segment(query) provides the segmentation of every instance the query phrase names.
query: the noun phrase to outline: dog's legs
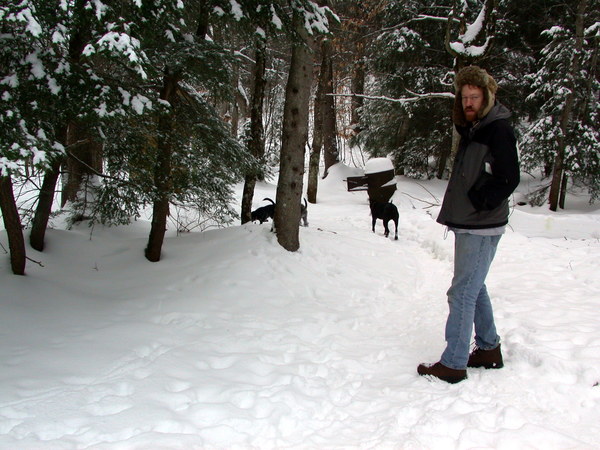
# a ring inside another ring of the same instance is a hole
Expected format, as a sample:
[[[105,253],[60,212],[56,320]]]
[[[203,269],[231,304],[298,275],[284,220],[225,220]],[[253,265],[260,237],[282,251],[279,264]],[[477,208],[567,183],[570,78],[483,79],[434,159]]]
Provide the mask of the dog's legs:
[[[393,239],[398,240],[398,222],[396,221],[394,221],[395,225],[395,238]]]
[[[372,232],[375,232],[375,228],[376,220],[377,220],[375,216],[373,216],[372,221]]]
[[[384,236],[387,238],[389,236],[389,232],[388,221],[384,221],[384,229],[385,231]]]

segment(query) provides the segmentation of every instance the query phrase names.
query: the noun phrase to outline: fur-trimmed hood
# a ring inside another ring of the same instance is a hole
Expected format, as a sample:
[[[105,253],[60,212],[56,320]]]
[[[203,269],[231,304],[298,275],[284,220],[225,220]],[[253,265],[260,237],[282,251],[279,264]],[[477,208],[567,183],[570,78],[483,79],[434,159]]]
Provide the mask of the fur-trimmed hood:
[[[468,66],[461,69],[457,74],[454,81],[455,91],[455,98],[453,112],[453,122],[457,125],[465,127],[468,124],[463,111],[461,96],[461,90],[464,85],[470,85],[477,86],[483,89],[484,95],[484,103],[482,108],[478,114],[478,118],[481,119],[486,116],[495,104],[495,96],[498,87],[496,81],[483,69],[477,66]]]

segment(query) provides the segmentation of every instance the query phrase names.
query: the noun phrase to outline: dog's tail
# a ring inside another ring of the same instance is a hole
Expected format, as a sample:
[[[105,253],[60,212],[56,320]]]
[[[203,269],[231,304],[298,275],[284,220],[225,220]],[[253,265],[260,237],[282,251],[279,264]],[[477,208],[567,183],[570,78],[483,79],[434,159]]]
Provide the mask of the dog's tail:
[[[266,197],[266,198],[263,199],[263,201],[269,201],[273,204],[275,204],[275,202],[271,199]]]

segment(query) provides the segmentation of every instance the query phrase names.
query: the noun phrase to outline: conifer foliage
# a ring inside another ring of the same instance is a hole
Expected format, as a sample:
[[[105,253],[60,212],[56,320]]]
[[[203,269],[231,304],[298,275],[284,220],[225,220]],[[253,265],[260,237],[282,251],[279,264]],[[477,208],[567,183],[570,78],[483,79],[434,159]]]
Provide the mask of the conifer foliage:
[[[561,23],[554,25],[543,32],[548,44],[543,48],[536,72],[527,77],[533,90],[526,100],[538,110],[524,136],[524,163],[529,170],[540,166],[552,167],[552,176],[549,195],[550,209],[555,210],[564,206],[568,178],[572,178],[588,187],[593,201],[600,197],[600,115],[600,83],[598,69],[598,57],[600,41],[600,24],[597,3],[592,0],[580,0],[577,4],[565,8]]]
[[[127,34],[128,24],[121,15],[97,2],[93,4],[82,0],[66,1],[9,0],[0,7],[0,61],[0,175],[4,187],[27,175],[47,169],[56,169],[58,162],[86,143],[77,140],[69,141],[70,132],[76,121],[87,130],[97,130],[102,117],[119,115],[123,110],[115,79],[105,71],[114,64],[138,78],[144,78],[144,54],[140,49],[138,40]],[[23,239],[19,218],[12,217],[11,211],[17,210],[14,200],[3,194],[0,201],[11,248],[11,257],[14,261],[13,244]],[[23,249],[20,265],[24,274],[25,256]],[[53,191],[54,185],[47,187]]]
[[[343,157],[347,136],[351,146],[369,156],[392,157],[397,173],[413,177],[445,177],[452,162],[451,150],[456,142],[450,119],[454,73],[465,64],[478,64],[490,72],[500,84],[497,98],[513,112],[524,170],[547,179],[547,189],[538,192],[538,205],[548,200],[551,208],[564,207],[567,187],[576,184],[590,190],[592,202],[600,198],[600,76],[597,69],[600,43],[600,0],[532,0],[530,9],[509,0],[317,0],[5,0],[0,3],[0,207],[9,242],[13,273],[25,274],[26,257],[23,230],[28,230],[31,247],[42,252],[53,203],[61,193],[61,214],[69,214],[70,222],[125,224],[151,209],[152,225],[144,256],[150,261],[159,261],[169,216],[191,208],[212,224],[229,224],[235,217],[232,186],[246,178],[242,211],[243,222],[249,220],[255,180],[278,170],[277,242],[292,252],[299,247],[297,219],[306,162],[305,150],[311,131],[315,145],[311,173],[311,201],[315,201],[321,157],[316,151],[325,129],[333,158],[325,161],[325,168]],[[324,42],[323,82],[315,109],[316,45]],[[39,190],[25,199],[14,196],[24,184]],[[350,108],[344,109],[343,95],[351,98]],[[320,106],[330,114],[326,126]],[[312,128],[307,114],[315,108]],[[246,136],[238,136],[238,130],[248,129]]]

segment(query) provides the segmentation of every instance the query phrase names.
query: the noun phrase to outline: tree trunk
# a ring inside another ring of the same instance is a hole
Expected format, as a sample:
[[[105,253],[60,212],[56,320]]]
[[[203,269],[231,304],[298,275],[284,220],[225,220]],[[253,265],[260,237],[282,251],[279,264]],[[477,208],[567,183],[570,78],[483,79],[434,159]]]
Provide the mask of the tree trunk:
[[[448,162],[448,160],[452,152],[452,146],[449,148],[445,146],[441,150],[440,157],[438,161],[438,165],[436,173],[436,178],[441,180],[444,176]]]
[[[566,143],[569,125],[574,102],[574,80],[578,73],[579,69],[581,54],[583,50],[583,34],[584,14],[587,7],[587,0],[579,0],[575,26],[576,36],[575,46],[572,59],[570,73],[567,75],[569,92],[566,97],[564,106],[560,120],[560,132],[557,145],[557,151],[554,162],[552,179],[549,196],[549,208],[552,212],[557,210],[561,191],[561,184],[564,176],[565,164],[565,155]]]
[[[395,138],[395,145],[398,150],[403,147],[406,141],[406,138],[410,129],[411,120],[409,115],[403,115],[403,118],[397,130]],[[406,149],[403,149],[402,152],[397,151],[397,157],[394,161],[394,166],[396,170],[396,175],[405,175],[405,167],[404,158],[407,153]]]
[[[325,52],[327,56],[327,65],[325,74],[326,76],[322,115],[323,121],[323,141],[324,163],[324,177],[326,177],[330,167],[339,162],[339,152],[337,144],[336,116],[335,103],[335,98],[332,94],[334,93],[333,76],[333,67],[331,55],[331,43],[325,46]]]
[[[265,77],[266,63],[266,48],[265,43],[262,39],[258,39],[256,49],[256,61],[254,71],[254,82],[252,100],[250,115],[251,120],[250,127],[249,152],[262,164],[265,150],[264,145],[263,110],[266,81]],[[241,208],[241,224],[251,221],[251,212],[253,196],[256,183],[258,176],[258,172],[252,172],[245,177]]]
[[[450,148],[443,149],[438,162],[437,174],[436,175],[438,179],[443,179],[445,173],[450,173],[457,153],[460,140],[460,136],[453,124],[451,132],[451,144]]]
[[[160,260],[164,237],[167,226],[167,218],[169,214],[169,202],[171,190],[171,159],[172,153],[171,140],[173,115],[170,111],[159,116],[158,129],[157,159],[154,171],[155,198],[153,202],[153,213],[148,243],[145,252],[146,258],[153,263]],[[174,99],[180,75],[166,73],[163,79],[163,86],[160,93],[160,99],[168,101],[174,109]]]
[[[309,36],[299,15],[296,11],[293,18],[294,27],[304,42],[294,42],[292,49],[292,54],[289,74],[286,88],[280,161],[280,170],[276,200],[277,206],[275,210],[274,223],[278,241],[280,245],[289,251],[296,251],[299,247],[299,225],[301,213],[301,201],[304,167],[304,160],[305,148],[308,137],[308,119],[309,101],[313,69],[311,51],[308,46]]]
[[[567,182],[568,178],[566,172],[563,174],[563,178],[561,184],[561,191],[559,197],[559,206],[561,209],[565,209],[565,203],[567,187]]]
[[[181,82],[181,71],[172,72],[166,67],[163,79],[163,85],[160,92],[159,98],[171,104],[171,110],[161,115],[158,119],[157,155],[154,176],[155,198],[153,202],[153,212],[150,233],[144,256],[151,262],[158,262],[161,257],[162,247],[167,226],[167,218],[169,214],[169,204],[172,188],[171,171],[172,145],[171,138],[173,131],[174,110],[179,80]],[[204,39],[209,28],[209,8],[201,2],[198,18],[198,25],[196,31],[197,39]]]
[[[338,14],[346,18],[342,23],[342,30],[347,37],[342,40],[341,48],[349,50],[349,55],[340,62],[341,67],[350,62],[350,91],[352,95],[350,99],[350,116],[349,135],[356,136],[361,132],[360,123],[360,111],[363,106],[364,101],[366,69],[366,46],[371,40],[371,33],[375,23],[374,12],[377,7],[376,2],[365,1],[361,2],[344,2],[339,9]]]
[[[327,40],[323,40],[321,47],[321,65],[317,89],[314,101],[313,122],[313,136],[311,152],[309,160],[309,169],[307,191],[307,201],[313,204],[317,202],[318,179],[321,154],[323,143],[323,101],[325,89],[325,85],[327,80],[327,67],[330,56],[326,50]]]
[[[48,169],[45,174],[38,198],[38,202],[33,220],[29,239],[31,247],[38,251],[43,251],[45,243],[45,234],[52,208],[57,181],[60,174],[60,168],[63,158],[57,158]]]
[[[364,94],[365,78],[365,65],[364,58],[362,50],[357,56],[359,59],[355,62],[351,84],[351,90],[354,95],[351,99],[351,128],[354,135],[359,134],[361,130],[360,125],[360,111],[364,102],[364,98],[361,96]],[[363,49],[362,45],[359,49]]]
[[[230,107],[231,109],[229,113],[230,117],[231,134],[237,138],[239,133],[240,110],[239,105],[241,96],[239,90],[240,79],[239,72],[239,64],[236,60],[233,65],[233,79],[234,99]]]
[[[64,206],[69,201],[73,202],[79,199],[82,184],[85,179],[91,176],[102,172],[102,144],[95,141],[84,125],[73,121],[68,127],[67,136],[67,147],[68,157],[64,161],[64,176],[63,189],[61,199],[61,206]]]
[[[61,207],[69,201],[73,201],[77,199],[83,179],[95,171],[102,172],[101,144],[92,141],[90,134],[85,126],[73,117],[65,120],[64,127],[62,134],[63,144],[67,150],[69,157],[62,160],[64,167],[63,183],[61,197]],[[91,39],[91,29],[90,21],[93,16],[90,13],[85,0],[76,0],[73,4],[74,23],[77,24],[69,40],[68,49],[69,60],[71,65],[77,67],[81,65],[81,57],[84,49]]]
[[[561,182],[563,177],[564,167],[564,146],[559,145],[559,147],[555,156],[552,178],[550,189],[549,198],[549,209],[552,211],[556,211],[558,207],[559,196],[561,188]],[[560,143],[560,137],[559,140]]]
[[[26,257],[26,253],[24,240],[20,218],[16,204],[13,191],[11,176],[0,174],[0,209],[2,213],[4,224],[7,234],[9,244],[11,267],[14,274],[21,275],[25,275]]]

